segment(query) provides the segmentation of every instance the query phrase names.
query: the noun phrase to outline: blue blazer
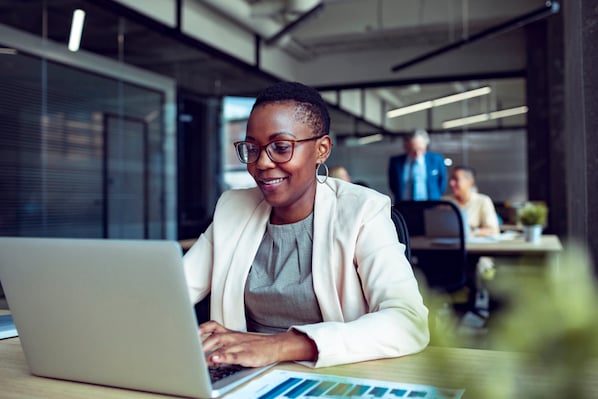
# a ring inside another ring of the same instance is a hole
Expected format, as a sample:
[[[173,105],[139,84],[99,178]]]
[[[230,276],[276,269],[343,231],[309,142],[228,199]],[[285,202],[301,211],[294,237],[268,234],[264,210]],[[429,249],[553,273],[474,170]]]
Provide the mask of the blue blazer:
[[[432,200],[436,200],[440,199],[447,187],[447,173],[444,161],[444,157],[438,153],[428,151],[424,154],[424,158],[426,166],[427,176],[427,185],[428,199]],[[400,155],[391,157],[388,168],[388,178],[389,186],[396,202],[401,200],[404,187],[403,180],[403,173],[407,160],[407,154]]]

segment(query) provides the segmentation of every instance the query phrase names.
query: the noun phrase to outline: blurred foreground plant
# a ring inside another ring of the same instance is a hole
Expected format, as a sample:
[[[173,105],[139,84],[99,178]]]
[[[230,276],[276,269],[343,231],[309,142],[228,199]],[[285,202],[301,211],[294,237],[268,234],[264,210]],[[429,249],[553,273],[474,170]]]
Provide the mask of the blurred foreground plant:
[[[498,363],[486,365],[492,373],[468,374],[464,377],[463,368],[468,368],[467,364],[456,365],[447,357],[435,358],[433,366],[452,382],[467,388],[466,397],[490,399],[523,398],[570,398],[583,399],[596,398],[596,384],[589,380],[588,370],[598,368],[598,290],[595,277],[586,251],[576,246],[570,246],[561,256],[558,270],[550,273],[516,274],[514,278],[499,275],[497,279],[504,278],[498,289],[499,296],[508,299],[508,306],[491,316],[492,320],[485,340],[489,349],[507,351]],[[467,337],[449,332],[443,335],[436,334],[436,342],[443,346],[472,346]]]

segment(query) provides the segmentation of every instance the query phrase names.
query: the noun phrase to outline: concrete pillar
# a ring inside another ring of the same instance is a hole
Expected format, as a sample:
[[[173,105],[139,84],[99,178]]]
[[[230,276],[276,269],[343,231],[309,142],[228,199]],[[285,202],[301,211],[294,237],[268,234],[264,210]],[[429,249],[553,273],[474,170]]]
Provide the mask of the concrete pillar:
[[[586,244],[594,261],[594,270],[598,272],[598,117],[598,73],[595,68],[598,63],[598,3],[594,0],[568,0],[563,2],[565,54],[565,115],[566,161],[567,173],[563,188],[567,193],[569,239]]]
[[[528,196],[530,200],[545,200],[550,209],[547,232],[564,237],[567,233],[567,213],[566,194],[563,189],[563,183],[565,179],[565,145],[566,137],[564,133],[564,83],[563,14],[559,13],[546,18],[526,27],[527,71],[526,85],[528,112],[527,118],[528,184]]]

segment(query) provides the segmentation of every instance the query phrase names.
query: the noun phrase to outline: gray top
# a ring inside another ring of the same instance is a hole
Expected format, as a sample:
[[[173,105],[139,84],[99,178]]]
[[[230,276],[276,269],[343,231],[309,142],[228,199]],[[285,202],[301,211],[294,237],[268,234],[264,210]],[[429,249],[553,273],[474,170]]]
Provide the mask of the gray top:
[[[273,333],[285,331],[292,325],[301,325],[322,322],[322,315],[313,289],[312,274],[313,213],[305,219],[296,223],[281,225],[275,225],[268,223],[267,228],[249,273],[246,284],[244,294],[248,331],[267,333]]]

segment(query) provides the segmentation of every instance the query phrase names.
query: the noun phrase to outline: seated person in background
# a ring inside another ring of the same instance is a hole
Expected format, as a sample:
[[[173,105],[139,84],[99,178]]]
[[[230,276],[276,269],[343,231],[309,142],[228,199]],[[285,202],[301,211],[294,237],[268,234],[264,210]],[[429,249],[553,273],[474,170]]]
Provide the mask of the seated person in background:
[[[443,199],[455,202],[458,206],[466,215],[471,234],[479,237],[496,235],[500,233],[498,217],[494,207],[493,202],[489,196],[477,192],[475,185],[475,173],[474,169],[468,166],[460,165],[453,168],[450,176],[449,183],[452,195],[444,196]]]
[[[330,118],[324,101],[315,89],[293,82],[281,82],[264,90],[256,99],[248,119],[245,140],[235,143],[237,155],[257,184],[254,188],[227,191],[218,199],[212,223],[184,256],[184,266],[191,299],[195,304],[211,294],[210,321],[201,324],[199,328],[209,364],[231,363],[246,366],[260,366],[282,361],[306,361],[317,367],[407,355],[423,350],[429,342],[428,314],[411,267],[404,254],[404,247],[398,240],[391,214],[391,202],[389,197],[354,184],[344,184],[316,173],[329,157],[332,145],[329,135]]]
[[[333,177],[336,178],[359,185],[370,188],[369,187],[369,185],[363,181],[353,181],[350,175],[346,169],[342,166],[338,165],[334,165],[329,168],[329,177]]]
[[[329,176],[332,177],[336,178],[349,182],[351,182],[351,178],[347,170],[343,166],[339,165],[334,165],[329,168]]]

